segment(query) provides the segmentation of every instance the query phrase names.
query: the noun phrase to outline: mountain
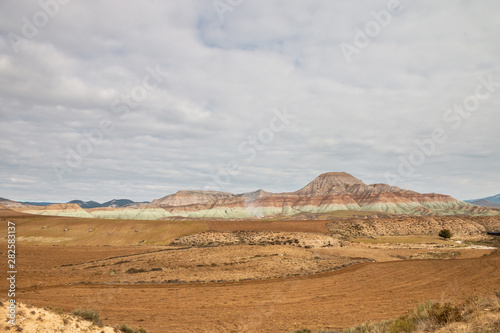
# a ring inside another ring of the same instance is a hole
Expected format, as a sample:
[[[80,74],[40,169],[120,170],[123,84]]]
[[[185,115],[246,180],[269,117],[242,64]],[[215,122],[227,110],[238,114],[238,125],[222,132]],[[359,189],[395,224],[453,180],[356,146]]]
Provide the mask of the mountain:
[[[102,207],[124,207],[135,204],[137,203],[133,201],[128,199],[113,199],[102,204]]]
[[[32,202],[20,201],[17,203],[19,203],[27,205],[41,206],[45,206],[55,204],[57,203],[51,202]]]
[[[126,207],[135,205],[139,204],[148,203],[150,202],[135,202],[131,200],[127,199],[113,199],[102,204],[95,201],[91,201],[73,200],[67,203],[70,204],[76,204],[85,209],[104,207],[109,207],[113,208],[122,207]]]
[[[43,210],[34,206],[17,209],[25,212],[37,214],[57,214],[59,208],[62,215],[86,216],[104,218],[135,219],[145,219],[150,220],[170,218],[242,218],[285,217],[300,214],[321,214],[341,210],[368,211],[416,215],[454,215],[458,214],[475,215],[500,215],[500,209],[481,207],[457,200],[448,195],[432,193],[424,194],[385,184],[374,184],[368,185],[346,172],[330,172],[322,174],[300,189],[294,192],[273,193],[262,190],[238,194],[214,191],[180,191],[154,200],[150,203],[135,203],[128,199],[112,200],[103,204],[92,202],[73,201],[68,204],[76,204],[68,207],[59,206],[55,207],[47,206]]]
[[[272,193],[261,190],[254,192],[239,194],[211,191],[181,191],[152,201],[149,208],[161,208],[173,216],[200,217],[229,217],[233,218],[244,217],[260,217],[274,215],[293,215],[297,213],[322,213],[339,210],[379,211],[393,213],[401,213],[419,215],[442,214],[489,214],[489,210],[479,208],[457,200],[447,195],[431,193],[423,194],[384,184],[376,184],[368,185],[349,174],[344,172],[331,172],[322,174],[301,189],[294,192],[278,193]]]
[[[495,207],[500,208],[500,194],[497,194],[497,195],[479,199],[469,200],[465,200],[465,202],[471,203],[479,206],[488,207]]]
[[[483,198],[486,200],[497,203],[500,203],[500,194],[497,194],[497,195],[489,197]]]
[[[29,204],[22,203],[18,202],[3,198],[0,197],[0,204],[5,207],[8,208],[16,208],[29,207]]]
[[[71,200],[73,201],[69,201],[68,204],[76,204],[82,208],[91,208],[102,207],[102,204],[99,203],[94,201],[89,201],[75,200]]]
[[[365,185],[362,181],[345,172],[331,172],[327,173],[323,173],[301,189],[293,193],[302,196],[319,196],[328,194],[341,193],[346,190],[350,187],[356,186],[361,186]]]

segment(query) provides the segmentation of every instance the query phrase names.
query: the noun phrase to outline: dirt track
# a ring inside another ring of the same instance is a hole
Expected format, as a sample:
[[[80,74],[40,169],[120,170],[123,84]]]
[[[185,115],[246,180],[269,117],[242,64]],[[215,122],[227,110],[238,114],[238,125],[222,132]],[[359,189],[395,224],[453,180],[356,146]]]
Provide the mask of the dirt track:
[[[119,324],[125,322],[157,332],[287,332],[293,329],[341,328],[365,321],[394,317],[412,308],[416,303],[430,299],[444,301],[461,301],[472,295],[491,295],[495,289],[500,289],[500,254],[473,259],[453,260],[423,260],[360,264],[338,271],[299,278],[244,282],[174,285],[90,286],[58,286],[19,291],[19,299],[38,306],[54,306],[70,311],[78,307],[91,307],[100,311],[108,324]]]

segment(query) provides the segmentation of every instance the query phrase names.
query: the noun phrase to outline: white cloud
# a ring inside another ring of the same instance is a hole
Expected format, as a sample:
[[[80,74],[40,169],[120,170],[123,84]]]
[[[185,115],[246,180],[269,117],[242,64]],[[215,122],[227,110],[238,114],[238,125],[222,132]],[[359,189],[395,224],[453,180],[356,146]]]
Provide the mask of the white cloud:
[[[181,189],[201,189],[231,160],[239,161],[242,169],[223,189],[230,191],[248,191],[261,188],[271,191],[297,190],[322,171],[347,171],[369,183],[386,181],[384,173],[397,171],[399,160],[415,150],[415,140],[425,140],[438,127],[444,128],[449,138],[399,186],[426,192],[442,192],[464,199],[500,193],[498,133],[500,88],[454,131],[442,118],[444,111],[474,92],[479,77],[491,74],[500,82],[498,1],[462,2],[403,1],[401,10],[348,64],[339,47],[341,42],[352,43],[357,28],[363,29],[373,17],[371,12],[386,9],[388,1],[260,1],[244,2],[220,20],[210,1],[138,2],[125,1],[70,2],[15,53],[8,38],[10,32],[22,35],[23,16],[31,20],[34,13],[41,10],[37,2],[1,2],[0,7],[0,171],[3,180],[0,196],[14,199],[49,200],[91,199],[105,201],[119,196],[139,200],[150,200]],[[297,117],[248,163],[238,149],[238,145],[268,126],[274,110],[285,107]],[[98,129],[101,119],[111,119],[114,127],[79,165],[66,174],[61,184],[51,168],[54,162],[64,164],[68,149],[74,149],[86,138],[85,133]],[[148,66],[169,73],[124,120],[112,112],[112,102],[142,84]]]

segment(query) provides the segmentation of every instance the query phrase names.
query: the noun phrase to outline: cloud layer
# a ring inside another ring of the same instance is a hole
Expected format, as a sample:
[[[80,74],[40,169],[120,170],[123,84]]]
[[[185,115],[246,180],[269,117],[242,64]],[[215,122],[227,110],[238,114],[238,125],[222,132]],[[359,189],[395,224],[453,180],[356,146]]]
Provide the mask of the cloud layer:
[[[113,1],[87,2],[44,0],[37,2],[1,2],[0,11],[0,196],[18,200],[61,201],[77,199],[104,201],[114,198],[151,200],[182,189],[214,188],[235,193],[260,189],[278,192],[298,189],[320,173],[328,171],[346,171],[368,183],[387,182],[421,192],[446,193],[463,200],[500,193],[499,107],[500,103],[500,50],[498,14],[500,3],[493,1],[474,2],[392,1],[201,1],[151,2]],[[488,92],[481,80],[490,80],[491,94],[478,100],[475,91]],[[437,128],[446,139],[429,144]],[[290,115],[283,121],[277,113]]]

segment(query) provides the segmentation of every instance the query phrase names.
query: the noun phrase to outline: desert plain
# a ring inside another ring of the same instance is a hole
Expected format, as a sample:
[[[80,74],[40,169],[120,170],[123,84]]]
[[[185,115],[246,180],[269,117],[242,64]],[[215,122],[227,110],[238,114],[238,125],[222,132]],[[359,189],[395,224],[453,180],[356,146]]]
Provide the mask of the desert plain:
[[[363,212],[341,212],[312,220],[205,220],[199,219],[172,221],[108,220],[68,217],[33,215],[2,208],[0,212],[2,233],[9,221],[16,223],[17,243],[17,301],[41,311],[57,311],[70,313],[76,309],[92,309],[99,313],[106,329],[124,324],[143,328],[149,332],[290,332],[303,329],[314,331],[338,331],[360,323],[393,318],[406,313],[420,303],[428,301],[459,303],[470,297],[488,297],[500,288],[500,254],[495,250],[498,240],[485,232],[500,228],[500,218],[496,216],[474,216],[419,217]],[[455,235],[451,240],[442,240],[435,231],[443,227],[449,227]],[[0,242],[2,260],[7,260],[6,238]],[[38,316],[39,326],[43,328],[49,318]],[[7,330],[7,322],[0,322],[0,329]],[[7,295],[6,285],[2,284],[1,294]],[[29,309],[20,314],[28,317]]]

